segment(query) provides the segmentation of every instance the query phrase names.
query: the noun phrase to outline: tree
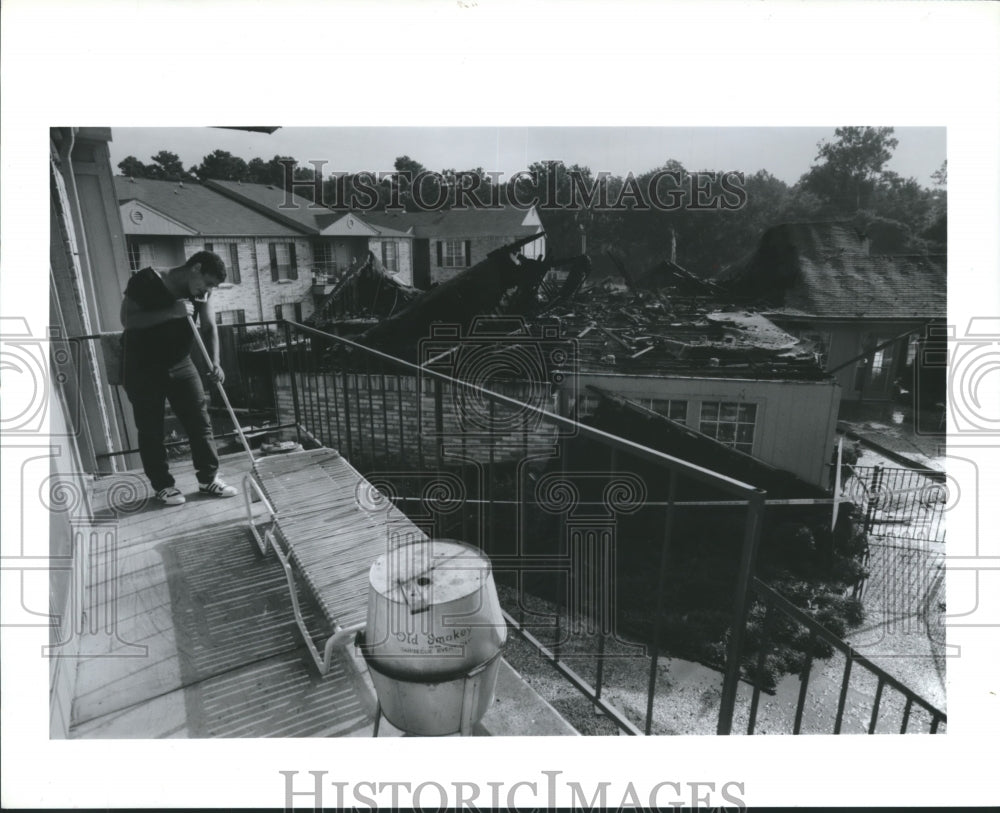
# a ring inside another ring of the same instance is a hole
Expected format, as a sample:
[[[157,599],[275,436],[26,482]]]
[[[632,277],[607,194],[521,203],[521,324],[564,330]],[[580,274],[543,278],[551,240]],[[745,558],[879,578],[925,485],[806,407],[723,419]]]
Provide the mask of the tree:
[[[149,167],[150,177],[163,180],[176,181],[192,180],[193,176],[184,168],[182,163],[176,154],[162,149],[152,157],[153,164]]]
[[[234,156],[226,150],[216,150],[204,157],[201,164],[193,168],[194,174],[201,180],[210,180],[249,181],[249,167],[244,159]]]
[[[149,177],[149,167],[140,161],[135,157],[130,155],[118,163],[118,167],[122,175],[133,178],[145,178]]]
[[[276,155],[266,162],[260,158],[252,158],[247,166],[248,176],[244,180],[251,183],[274,186],[281,188],[290,189],[293,179],[298,180],[301,176],[297,160],[293,157]],[[308,177],[312,177],[311,173]]]
[[[834,212],[850,213],[867,207],[877,184],[882,180],[885,164],[890,160],[898,142],[891,127],[844,127],[835,129],[837,140],[833,143],[819,142],[817,158],[824,162],[813,166],[800,181],[804,187],[826,201]]]

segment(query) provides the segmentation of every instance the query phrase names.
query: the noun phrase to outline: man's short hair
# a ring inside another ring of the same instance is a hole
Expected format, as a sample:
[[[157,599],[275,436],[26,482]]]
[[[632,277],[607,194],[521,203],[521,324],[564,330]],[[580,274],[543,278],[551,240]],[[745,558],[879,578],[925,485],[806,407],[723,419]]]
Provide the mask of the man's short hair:
[[[204,250],[196,253],[189,257],[185,263],[185,267],[191,268],[196,264],[200,264],[202,273],[209,277],[214,279],[219,283],[224,282],[227,276],[227,272],[224,262],[221,257],[213,252]]]

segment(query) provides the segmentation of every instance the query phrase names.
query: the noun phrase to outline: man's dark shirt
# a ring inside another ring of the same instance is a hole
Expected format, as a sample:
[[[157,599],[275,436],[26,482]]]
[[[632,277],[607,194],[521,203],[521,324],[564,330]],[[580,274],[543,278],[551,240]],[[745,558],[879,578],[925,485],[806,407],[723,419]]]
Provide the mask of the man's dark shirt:
[[[193,337],[186,317],[181,316],[150,327],[138,329],[133,328],[124,330],[124,359],[126,370],[139,371],[148,368],[164,369],[174,366],[191,353]],[[158,274],[151,268],[144,268],[131,276],[124,293],[144,310],[157,310],[171,307],[177,301]]]

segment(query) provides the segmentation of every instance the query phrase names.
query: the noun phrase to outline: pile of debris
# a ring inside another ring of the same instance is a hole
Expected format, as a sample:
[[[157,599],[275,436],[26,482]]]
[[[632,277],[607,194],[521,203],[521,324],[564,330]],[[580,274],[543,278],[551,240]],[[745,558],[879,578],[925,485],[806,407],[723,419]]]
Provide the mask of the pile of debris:
[[[403,284],[390,275],[378,260],[373,252],[369,251],[367,259],[358,268],[348,272],[339,280],[331,291],[322,298],[308,322],[321,330],[333,323],[348,320],[386,318],[400,311],[420,296],[422,291]]]
[[[403,309],[394,313],[354,338],[357,342],[405,360],[415,361],[420,341],[431,336],[434,324],[456,326],[456,336],[466,335],[466,329],[476,320],[485,316],[540,316],[569,300],[587,277],[589,266],[586,257],[576,257],[566,261],[529,259],[518,253],[521,246],[537,238],[533,235],[491,251],[483,261],[453,278],[422,293]],[[546,275],[556,264],[569,267],[569,272],[561,287],[555,289],[544,282]]]
[[[532,237],[508,244],[490,253],[482,262],[424,293],[397,284],[379,268],[373,256],[360,270],[340,283],[317,313],[317,323],[348,314],[350,304],[362,303],[381,320],[353,338],[359,343],[409,361],[416,361],[419,344],[443,325],[453,326],[456,344],[478,318],[493,316],[520,317],[530,327],[557,322],[562,337],[577,342],[580,371],[615,371],[634,374],[678,374],[772,378],[819,379],[825,376],[812,349],[755,312],[734,310],[712,282],[700,280],[670,260],[656,263],[645,273],[630,272],[622,266],[623,284],[607,279],[585,288],[591,265],[585,255],[564,261],[526,258],[518,250]]]
[[[646,290],[628,289],[606,281],[582,291],[572,301],[552,310],[551,315],[560,319],[565,336],[579,341],[579,356],[584,370],[637,373],[674,372],[724,376],[743,371],[756,377],[820,378],[824,375],[811,348],[785,332],[759,314],[746,311],[731,311],[729,304],[714,296],[681,295],[670,289]]]

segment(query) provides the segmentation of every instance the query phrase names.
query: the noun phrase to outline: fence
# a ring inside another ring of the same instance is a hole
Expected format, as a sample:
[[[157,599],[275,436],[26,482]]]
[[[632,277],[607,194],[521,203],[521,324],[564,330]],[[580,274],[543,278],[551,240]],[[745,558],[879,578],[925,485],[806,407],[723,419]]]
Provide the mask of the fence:
[[[945,539],[945,513],[950,499],[945,475],[939,471],[875,466],[854,466],[847,484],[848,495],[859,507],[864,520],[864,531],[870,535],[882,539],[912,540],[943,543]]]

